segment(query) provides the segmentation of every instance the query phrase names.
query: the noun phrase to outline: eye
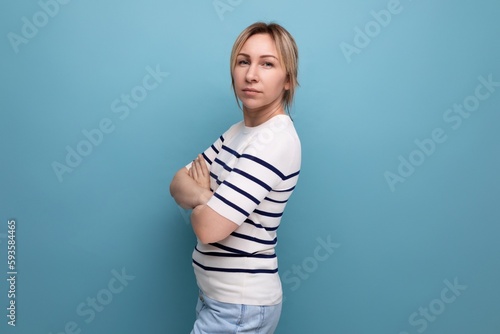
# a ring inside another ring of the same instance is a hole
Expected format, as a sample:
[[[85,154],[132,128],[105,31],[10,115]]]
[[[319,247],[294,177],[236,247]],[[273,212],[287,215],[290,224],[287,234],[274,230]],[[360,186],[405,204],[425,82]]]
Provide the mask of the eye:
[[[250,64],[249,63],[247,60],[243,59],[239,60],[238,60],[237,64],[241,66],[246,65]]]
[[[265,62],[264,65],[264,67],[271,68],[275,65],[271,62]]]

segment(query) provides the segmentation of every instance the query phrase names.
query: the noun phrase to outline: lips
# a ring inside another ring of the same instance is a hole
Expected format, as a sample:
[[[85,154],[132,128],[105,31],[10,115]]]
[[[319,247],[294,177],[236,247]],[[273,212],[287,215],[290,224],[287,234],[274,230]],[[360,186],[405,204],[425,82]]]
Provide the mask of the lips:
[[[261,92],[255,89],[251,88],[244,88],[243,91],[249,93],[261,93]]]

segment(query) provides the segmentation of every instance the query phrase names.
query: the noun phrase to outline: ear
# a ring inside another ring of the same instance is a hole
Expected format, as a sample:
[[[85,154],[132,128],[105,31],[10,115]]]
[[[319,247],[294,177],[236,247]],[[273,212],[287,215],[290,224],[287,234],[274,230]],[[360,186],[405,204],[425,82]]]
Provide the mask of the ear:
[[[287,75],[286,80],[284,86],[284,90],[288,90],[286,91],[290,90],[290,84],[291,86],[289,75]]]

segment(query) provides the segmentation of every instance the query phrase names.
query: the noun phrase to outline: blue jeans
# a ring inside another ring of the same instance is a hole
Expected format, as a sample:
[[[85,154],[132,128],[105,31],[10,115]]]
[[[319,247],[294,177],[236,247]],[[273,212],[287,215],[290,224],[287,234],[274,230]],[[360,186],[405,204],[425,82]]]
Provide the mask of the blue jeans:
[[[196,308],[196,320],[191,334],[234,334],[238,333],[253,334],[273,334],[278,324],[281,313],[282,304],[267,306],[261,306],[234,304],[220,302],[209,298],[200,291],[198,302]]]

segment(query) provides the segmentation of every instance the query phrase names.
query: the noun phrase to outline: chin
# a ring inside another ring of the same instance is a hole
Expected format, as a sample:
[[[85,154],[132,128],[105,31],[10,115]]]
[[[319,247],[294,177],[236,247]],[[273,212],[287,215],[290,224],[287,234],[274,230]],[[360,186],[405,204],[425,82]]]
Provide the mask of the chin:
[[[263,105],[259,105],[245,104],[243,102],[243,108],[250,112],[255,111],[261,110],[264,106]]]
[[[246,99],[241,100],[240,98],[240,100],[242,103],[243,107],[249,110],[258,109],[263,107],[264,105],[261,103],[257,103],[254,101]]]

